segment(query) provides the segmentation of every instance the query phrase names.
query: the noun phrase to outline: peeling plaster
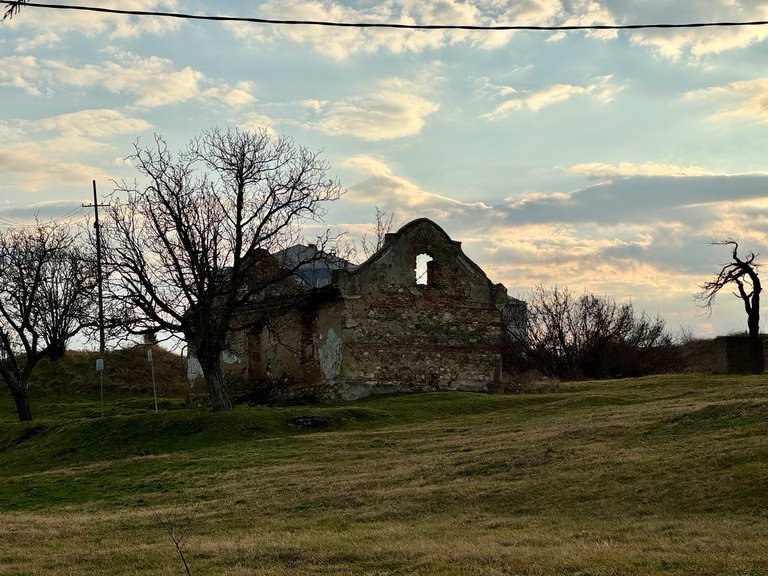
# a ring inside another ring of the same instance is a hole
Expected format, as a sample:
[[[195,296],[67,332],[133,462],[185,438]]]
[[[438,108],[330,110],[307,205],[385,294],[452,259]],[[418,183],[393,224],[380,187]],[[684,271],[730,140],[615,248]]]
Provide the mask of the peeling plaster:
[[[323,345],[318,351],[320,367],[326,380],[333,380],[341,373],[342,359],[342,341],[336,333],[334,329],[330,328],[328,332]]]

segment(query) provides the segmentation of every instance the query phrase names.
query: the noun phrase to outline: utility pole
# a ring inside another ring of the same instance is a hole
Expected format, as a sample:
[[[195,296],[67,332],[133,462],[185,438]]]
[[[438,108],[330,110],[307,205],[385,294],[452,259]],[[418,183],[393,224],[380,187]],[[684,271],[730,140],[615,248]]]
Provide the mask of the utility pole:
[[[103,303],[103,289],[101,247],[99,216],[98,208],[109,206],[104,204],[99,204],[97,199],[96,182],[97,181],[93,180],[93,204],[82,204],[82,207],[93,207],[95,212],[95,220],[94,224],[96,244],[97,274],[98,303],[100,348],[99,357],[96,362],[96,369],[99,373],[100,377],[100,390],[101,416],[103,419],[104,413],[104,389],[103,380],[105,345],[104,312]]]

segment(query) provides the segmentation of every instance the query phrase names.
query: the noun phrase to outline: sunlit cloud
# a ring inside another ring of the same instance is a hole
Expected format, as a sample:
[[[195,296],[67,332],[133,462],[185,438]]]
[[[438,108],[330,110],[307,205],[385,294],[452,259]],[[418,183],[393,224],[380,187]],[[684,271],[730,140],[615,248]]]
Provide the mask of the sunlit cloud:
[[[768,19],[768,0],[712,0],[705,2],[675,2],[639,3],[628,0],[612,0],[603,4],[615,4],[614,12],[629,22],[660,23],[681,23],[723,21],[751,21]],[[651,29],[631,32],[630,37],[632,44],[650,47],[660,56],[674,60],[686,55],[697,58],[746,47],[764,41],[768,36],[768,30],[764,27],[733,27],[723,28],[656,30]]]
[[[611,75],[597,77],[591,84],[581,86],[569,84],[555,84],[536,90],[520,90],[510,86],[492,86],[498,98],[504,100],[492,112],[482,116],[489,120],[497,120],[504,117],[512,112],[525,110],[535,112],[558,103],[561,103],[576,97],[586,97],[598,103],[606,103],[612,101],[616,95],[623,89],[621,85],[614,83]]]
[[[765,198],[768,191],[768,175],[756,174],[729,176],[642,176],[622,178],[598,184],[572,192],[528,195],[509,198],[507,217],[513,221],[528,222],[628,222],[637,223],[658,220],[663,213],[665,218],[711,218],[710,214],[696,214],[692,209],[707,207],[711,210],[724,203],[738,203]]]
[[[720,110],[712,115],[713,119],[738,118],[768,122],[768,78],[761,78],[752,80],[733,82],[725,85],[690,91],[685,96],[691,99],[709,99],[718,103]]]
[[[22,120],[0,123],[0,135],[5,136],[0,147],[0,185],[2,189],[24,192],[58,191],[87,183],[94,179],[108,181],[112,176],[97,164],[90,164],[83,158],[93,153],[112,149],[107,139],[116,135],[137,134],[152,128],[151,124],[140,118],[130,117],[112,109],[93,109],[32,120]]]
[[[130,96],[135,99],[135,105],[151,108],[194,99],[231,105],[242,105],[254,100],[250,92],[253,84],[243,81],[233,87],[206,77],[203,73],[188,66],[178,70],[172,61],[158,57],[141,58],[132,54],[113,50],[109,53],[115,60],[106,60],[99,64],[73,66],[61,60],[40,59],[30,56],[12,56],[0,59],[0,85],[19,88],[34,96],[44,96],[52,94],[61,85],[78,88],[102,88],[112,93]]]
[[[6,149],[0,149],[0,171],[3,175],[0,180],[3,189],[21,192],[38,192],[75,186],[79,183],[85,187],[92,179],[104,181],[110,180],[110,175],[100,168],[81,162],[60,159],[55,157],[40,155],[45,147],[33,146],[22,146],[18,148]]]
[[[313,100],[302,102],[303,107],[312,113],[313,119],[306,124],[310,127],[318,129],[329,134],[353,136],[365,140],[388,140],[418,134],[424,126],[428,116],[438,110],[439,105],[415,93],[398,90],[390,90],[382,89],[363,96],[357,96],[334,102]]]
[[[573,0],[570,4],[569,9],[562,12],[562,17],[558,20],[558,24],[565,26],[578,26],[607,25],[616,24],[616,18],[609,8],[594,0]],[[614,30],[591,30],[586,32],[587,37],[604,40],[613,40],[618,38],[618,32]],[[549,37],[551,41],[557,41],[562,40],[567,37],[568,32],[558,32]]]
[[[454,24],[473,25],[548,24],[565,15],[560,0],[495,0],[491,2],[448,0],[437,2],[413,2],[409,0],[395,0],[385,3],[341,2],[309,0],[269,0],[259,5],[260,17],[278,19],[411,24]],[[398,53],[436,50],[450,45],[463,44],[482,49],[493,49],[506,45],[514,35],[509,32],[474,32],[462,30],[369,30],[357,28],[330,28],[289,26],[254,30],[232,25],[228,28],[237,37],[250,44],[268,44],[278,41],[288,41],[308,46],[322,55],[341,60],[356,54],[381,52]]]
[[[131,16],[81,11],[74,11],[29,7],[24,9],[24,14],[3,23],[4,27],[18,28],[25,32],[25,39],[17,45],[17,50],[24,51],[42,45],[56,45],[65,33],[74,32],[87,36],[107,35],[112,38],[134,38],[144,35],[162,35],[177,31],[184,25],[182,20],[170,18]],[[178,11],[179,3],[175,0],[102,0],[98,5],[102,8],[111,8],[140,11]]]
[[[242,130],[257,131],[264,129],[273,137],[277,137],[279,133],[278,134],[277,126],[278,122],[270,116],[256,112],[248,112],[239,117],[230,120],[230,123],[236,125]]]
[[[341,166],[356,173],[358,180],[350,186],[345,199],[352,202],[377,206],[394,213],[399,220],[406,221],[412,219],[414,209],[421,215],[439,219],[449,218],[451,215],[483,212],[490,211],[489,207],[480,202],[465,202],[426,190],[398,175],[383,160],[363,154],[346,159]]]
[[[151,129],[151,124],[142,118],[129,117],[116,110],[110,109],[97,109],[95,110],[84,110],[41,119],[32,121],[22,121],[18,124],[31,131],[49,131],[58,133],[61,138],[82,138],[97,139],[118,134],[128,134],[139,133]]]
[[[606,178],[640,176],[669,176],[674,177],[697,176],[714,176],[714,172],[698,166],[681,166],[663,163],[640,163],[622,162],[618,164],[609,164],[593,162],[572,165],[567,169],[571,173],[596,178]]]

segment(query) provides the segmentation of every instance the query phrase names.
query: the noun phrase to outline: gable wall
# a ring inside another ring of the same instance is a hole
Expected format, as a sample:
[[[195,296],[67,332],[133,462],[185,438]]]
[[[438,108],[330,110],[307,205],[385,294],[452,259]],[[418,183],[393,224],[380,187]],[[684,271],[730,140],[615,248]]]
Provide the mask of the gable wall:
[[[416,221],[415,225],[389,237],[386,245],[376,258],[364,264],[355,272],[341,275],[337,281],[345,303],[341,310],[343,353],[342,371],[336,381],[329,383],[340,397],[351,398],[382,392],[429,390],[485,390],[500,377],[500,357],[499,348],[501,321],[500,309],[506,301],[506,291],[502,286],[491,284],[483,272],[464,256],[459,243],[450,240],[443,231],[429,221]],[[417,285],[415,268],[416,257],[423,252],[433,257],[430,285]]]

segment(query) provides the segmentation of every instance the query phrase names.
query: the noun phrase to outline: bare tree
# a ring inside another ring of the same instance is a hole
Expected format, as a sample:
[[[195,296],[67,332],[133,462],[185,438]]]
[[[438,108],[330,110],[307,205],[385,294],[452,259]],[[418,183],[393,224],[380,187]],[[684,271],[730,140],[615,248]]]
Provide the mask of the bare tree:
[[[372,238],[364,233],[360,240],[360,245],[365,259],[369,258],[383,247],[386,235],[392,230],[394,221],[394,213],[385,211],[377,206],[375,208],[375,236]]]
[[[306,257],[283,267],[271,254],[300,241],[302,224],[322,218],[325,202],[337,199],[342,191],[337,181],[327,178],[328,165],[317,153],[297,146],[287,137],[272,138],[265,128],[256,132],[212,129],[195,138],[174,157],[161,137],[155,137],[154,147],[137,147],[131,159],[146,180],[142,186],[120,181],[116,191],[121,200],[112,204],[103,228],[105,261],[110,271],[108,286],[111,298],[122,305],[122,317],[133,334],[161,330],[183,338],[200,363],[212,409],[230,409],[231,399],[219,362],[230,332],[263,326],[267,312],[266,302],[275,307],[290,305],[290,280],[294,272],[325,251],[330,240],[328,232],[313,240],[317,250],[308,251]],[[282,292],[286,298],[264,298]]]
[[[0,353],[0,375],[13,396],[20,421],[32,420],[32,415],[28,397],[28,382],[35,366],[44,356],[57,361],[64,353],[67,341],[82,330],[94,325],[94,295],[95,277],[92,260],[85,257],[76,237],[67,228],[37,223],[34,227],[9,230],[0,234]]]
[[[759,264],[756,260],[757,255],[751,251],[743,258],[738,255],[739,245],[737,241],[730,239],[711,243],[715,245],[731,247],[731,260],[722,266],[719,272],[714,279],[700,285],[701,291],[695,296],[710,313],[718,293],[724,288],[735,286],[737,291],[733,294],[742,300],[747,316],[748,331],[750,342],[751,366],[753,374],[761,374],[764,370],[764,357],[762,340],[759,333],[760,321],[760,295],[762,288],[758,273]]]
[[[22,5],[27,3],[29,0],[19,0],[14,2],[6,2],[6,9],[3,16],[2,20],[10,19],[16,14],[20,11]]]

